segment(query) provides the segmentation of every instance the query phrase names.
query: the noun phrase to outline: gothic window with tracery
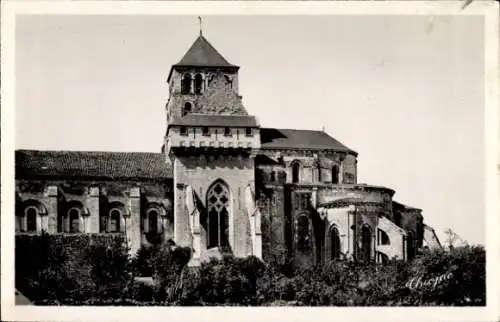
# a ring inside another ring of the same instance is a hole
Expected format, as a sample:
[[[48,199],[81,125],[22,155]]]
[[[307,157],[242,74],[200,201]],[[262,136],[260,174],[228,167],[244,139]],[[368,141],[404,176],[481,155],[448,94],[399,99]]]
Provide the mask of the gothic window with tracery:
[[[228,187],[222,182],[218,181],[210,188],[207,194],[208,227],[208,247],[223,247],[229,245],[228,237],[229,233],[229,224],[230,202],[230,193]]]

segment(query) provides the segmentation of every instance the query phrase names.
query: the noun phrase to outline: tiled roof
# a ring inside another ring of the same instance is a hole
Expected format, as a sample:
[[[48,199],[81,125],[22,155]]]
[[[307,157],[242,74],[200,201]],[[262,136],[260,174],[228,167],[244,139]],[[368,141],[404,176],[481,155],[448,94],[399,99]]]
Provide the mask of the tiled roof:
[[[261,138],[261,148],[266,149],[323,149],[341,151],[357,154],[357,153],[322,131],[307,130],[285,129],[261,128],[260,132]]]
[[[417,208],[406,205],[395,201],[392,201],[393,207],[393,209],[397,209],[409,211],[422,211],[422,209]]]
[[[205,67],[234,68],[238,69],[239,66],[231,64],[210,44],[206,38],[200,35],[179,62],[171,67],[167,80],[169,83],[172,72],[175,67]]]
[[[199,114],[191,113],[193,114],[188,114],[183,117],[174,120],[168,125],[193,126],[219,126],[242,127],[259,127],[257,120],[254,116],[242,115],[219,115]]]
[[[173,66],[190,66],[213,67],[238,67],[231,64],[210,44],[206,38],[200,35],[189,49],[181,60]]]
[[[172,169],[166,162],[165,155],[160,153],[124,152],[101,152],[79,151],[47,151],[25,150],[16,150],[15,157],[16,178],[24,178],[37,176],[82,177],[95,177],[112,179],[117,178],[144,179],[162,179],[172,177]]]

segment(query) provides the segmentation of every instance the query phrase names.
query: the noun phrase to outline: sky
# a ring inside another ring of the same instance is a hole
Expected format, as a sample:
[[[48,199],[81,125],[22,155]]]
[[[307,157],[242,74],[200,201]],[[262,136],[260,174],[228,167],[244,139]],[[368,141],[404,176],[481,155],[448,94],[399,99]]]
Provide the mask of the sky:
[[[484,41],[483,22],[481,16],[372,16],[366,15],[338,16],[203,16],[203,35],[231,63],[241,66],[239,84],[243,102],[248,112],[258,117],[263,127],[324,130],[358,153],[358,182],[386,186],[396,190],[395,200],[422,209],[426,223],[435,228],[442,242],[445,238],[444,231],[450,228],[470,244],[485,243],[484,160]],[[168,98],[167,76],[171,65],[178,62],[200,33],[197,16],[41,16],[18,16],[16,22],[16,104],[15,145],[17,149],[160,152],[166,127],[165,104]]]

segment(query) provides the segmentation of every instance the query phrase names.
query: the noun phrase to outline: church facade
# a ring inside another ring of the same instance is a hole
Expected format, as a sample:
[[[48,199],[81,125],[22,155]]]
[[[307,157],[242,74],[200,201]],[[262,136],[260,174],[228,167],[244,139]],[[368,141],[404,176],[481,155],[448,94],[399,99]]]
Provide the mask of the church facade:
[[[178,245],[191,247],[194,251],[189,265],[196,266],[213,256],[232,254],[237,257],[256,256],[265,261],[278,253],[284,254],[298,264],[323,263],[333,259],[354,259],[382,262],[392,258],[410,260],[422,246],[441,247],[433,229],[424,223],[421,209],[406,206],[393,200],[394,189],[358,183],[357,172],[358,154],[323,131],[296,130],[261,127],[256,117],[248,113],[239,94],[239,66],[230,63],[200,34],[183,58],[171,67],[168,79],[170,97],[166,105],[166,133],[160,153],[16,150],[16,233],[84,234],[89,233],[125,234],[132,255],[140,248],[172,240]]]

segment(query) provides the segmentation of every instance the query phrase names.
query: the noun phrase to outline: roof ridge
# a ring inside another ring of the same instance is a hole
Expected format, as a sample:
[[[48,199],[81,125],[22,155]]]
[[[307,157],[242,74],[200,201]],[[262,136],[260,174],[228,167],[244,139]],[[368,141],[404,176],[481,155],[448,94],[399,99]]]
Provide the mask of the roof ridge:
[[[196,39],[179,61],[179,62],[173,66],[179,66],[204,65],[209,66],[232,67],[238,67],[232,64],[210,43],[205,37],[200,35]],[[199,62],[200,57],[207,60],[204,62]]]
[[[321,130],[303,129],[284,128],[267,127],[263,127],[265,128],[260,128],[262,129],[279,130],[296,131],[300,131],[317,132],[324,133],[328,135],[327,133]]]
[[[203,39],[207,44],[208,45],[218,54],[219,54],[219,55],[227,64],[232,65],[211,43],[202,35],[198,36]]]
[[[162,154],[161,152],[139,151],[114,151],[92,150],[58,150],[52,149],[48,150],[34,149],[28,149],[22,148],[24,149],[15,149],[15,152],[33,152],[64,153],[68,152],[71,153],[105,153],[116,154],[120,153],[125,154]]]

